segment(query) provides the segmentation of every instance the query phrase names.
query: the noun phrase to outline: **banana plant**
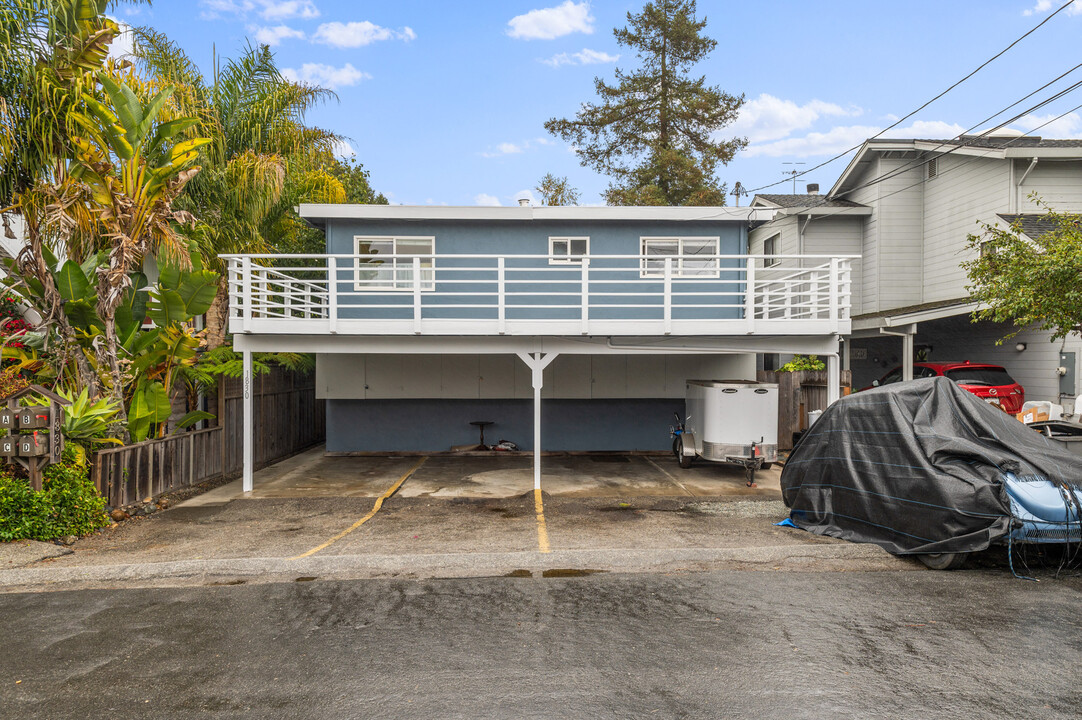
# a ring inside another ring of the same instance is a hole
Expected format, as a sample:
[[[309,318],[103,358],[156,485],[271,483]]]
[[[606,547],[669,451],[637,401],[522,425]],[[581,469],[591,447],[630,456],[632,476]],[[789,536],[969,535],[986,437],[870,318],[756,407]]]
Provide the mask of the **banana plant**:
[[[61,431],[67,443],[67,447],[73,451],[75,462],[81,466],[85,466],[89,451],[97,444],[122,444],[120,439],[106,436],[110,426],[120,410],[119,406],[109,398],[101,398],[93,402],[89,399],[88,389],[84,388],[77,396],[63,389],[57,389],[56,393],[68,400],[70,404],[64,407]],[[48,400],[43,398],[30,398],[30,404],[48,404]]]

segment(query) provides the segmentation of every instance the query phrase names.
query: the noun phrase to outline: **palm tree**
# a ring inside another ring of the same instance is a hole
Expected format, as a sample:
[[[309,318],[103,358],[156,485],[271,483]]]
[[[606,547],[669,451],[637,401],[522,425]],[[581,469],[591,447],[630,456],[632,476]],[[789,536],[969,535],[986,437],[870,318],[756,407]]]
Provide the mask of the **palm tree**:
[[[45,221],[48,188],[61,181],[66,169],[65,159],[72,157],[73,116],[81,110],[83,93],[97,85],[95,73],[104,66],[110,44],[120,31],[116,23],[102,15],[111,3],[104,0],[6,0],[0,8],[0,216],[6,236],[15,238],[10,223],[10,213],[23,217],[26,243],[16,262],[19,275],[39,284],[47,304],[40,327],[58,331],[60,365],[73,365],[76,383],[97,393],[97,376],[76,340],[76,333],[62,311],[63,301],[47,263],[45,245],[59,251],[56,237]]]
[[[228,312],[228,284],[218,254],[267,252],[272,249],[273,230],[298,202],[344,202],[345,193],[341,183],[323,168],[340,136],[305,124],[305,115],[313,106],[336,97],[330,90],[287,80],[280,72],[268,47],[247,47],[237,58],[216,64],[209,84],[189,57],[177,45],[153,30],[141,29],[135,33],[134,58],[147,73],[178,88],[174,98],[180,112],[200,119],[191,132],[212,139],[203,152],[202,170],[176,204],[200,219],[197,230],[191,234],[200,245],[207,263],[222,274],[214,305],[208,313],[208,346],[214,348],[224,342]]]

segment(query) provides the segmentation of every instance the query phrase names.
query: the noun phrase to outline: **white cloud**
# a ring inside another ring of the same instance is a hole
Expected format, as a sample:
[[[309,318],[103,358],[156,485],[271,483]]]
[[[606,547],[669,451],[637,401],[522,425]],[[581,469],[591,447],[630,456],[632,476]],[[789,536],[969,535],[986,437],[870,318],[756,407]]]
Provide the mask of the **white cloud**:
[[[1060,117],[1051,114],[1042,116],[1030,114],[1023,117],[1014,124],[1026,132],[1031,132],[1036,136],[1059,139],[1069,139],[1082,138],[1082,117],[1076,111]]]
[[[115,59],[119,59],[133,52],[133,37],[131,25],[115,17],[110,17],[118,26],[120,31],[110,44],[108,55]]]
[[[259,43],[274,47],[278,45],[285,39],[301,39],[305,37],[304,32],[285,25],[279,25],[271,27],[250,26],[248,31],[253,33],[255,40]]]
[[[335,157],[348,159],[355,154],[355,150],[349,142],[343,139],[340,139],[334,143],[332,151]]]
[[[514,17],[508,22],[509,28],[506,33],[511,37],[519,39],[552,39],[577,32],[592,34],[594,29],[592,25],[594,17],[590,15],[589,3],[585,1],[576,3],[571,0],[566,1],[557,7],[532,10],[525,14]]]
[[[844,108],[836,104],[813,99],[801,106],[790,100],[783,100],[765,93],[756,98],[748,101],[741,107],[737,120],[725,129],[724,134],[730,136],[746,136],[752,144],[784,138],[799,130],[807,129],[822,117],[857,116],[862,115],[862,110],[856,107]]]
[[[312,19],[319,16],[320,12],[310,0],[257,0],[257,4],[261,6],[260,16],[268,20],[280,20],[290,18]]]
[[[502,142],[498,144],[492,149],[480,153],[482,157],[489,158],[504,157],[502,156],[521,154],[537,146],[551,146],[555,142],[550,138],[542,136],[516,143],[510,142]]]
[[[291,68],[284,68],[281,74],[291,81],[317,85],[331,89],[351,86],[365,79],[371,79],[371,75],[355,68],[352,64],[347,63],[339,69],[330,65],[315,63],[304,63],[299,70]]]
[[[474,201],[475,205],[480,206],[485,206],[498,207],[503,205],[496,196],[485,193],[481,193],[475,196]]]
[[[584,48],[582,51],[570,54],[568,53],[559,53],[547,59],[540,59],[540,62],[555,67],[559,67],[563,65],[589,65],[615,62],[619,59],[620,55],[614,55],[590,49]]]
[[[860,144],[867,139],[879,133],[883,128],[876,126],[853,125],[835,127],[825,132],[813,132],[803,136],[783,139],[771,142],[750,145],[741,155],[745,157],[805,157],[838,154]],[[965,128],[958,125],[939,121],[918,121],[906,127],[895,128],[885,133],[883,137],[902,138],[922,138],[945,139],[952,138],[964,132]]]
[[[374,42],[395,39],[409,41],[416,38],[416,34],[409,26],[397,31],[389,28],[385,28],[366,21],[343,23],[338,21],[320,24],[313,37],[313,41],[341,48],[353,48],[366,46]]]
[[[215,19],[224,14],[229,14],[239,17],[245,17],[250,13],[256,13],[266,20],[277,21],[293,18],[310,19],[317,18],[321,14],[312,0],[200,0],[199,5],[204,9],[201,13],[202,19]]]
[[[1043,14],[1050,11],[1055,7],[1061,6],[1059,2],[1053,3],[1052,0],[1038,0],[1033,8],[1024,10],[1022,14],[1028,16]],[[1064,12],[1069,15],[1078,15],[1082,14],[1082,4],[1075,2],[1067,8]]]

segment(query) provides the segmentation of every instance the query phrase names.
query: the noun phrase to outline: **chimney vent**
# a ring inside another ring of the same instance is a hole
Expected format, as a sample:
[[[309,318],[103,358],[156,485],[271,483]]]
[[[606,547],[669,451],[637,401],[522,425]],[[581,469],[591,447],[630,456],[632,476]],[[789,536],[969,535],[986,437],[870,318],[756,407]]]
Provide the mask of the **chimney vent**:
[[[809,183],[807,186],[807,193],[810,195],[817,195],[819,192],[819,183]]]
[[[525,197],[523,198],[519,198],[518,201],[519,206],[523,207],[527,207],[530,206],[530,199]]]

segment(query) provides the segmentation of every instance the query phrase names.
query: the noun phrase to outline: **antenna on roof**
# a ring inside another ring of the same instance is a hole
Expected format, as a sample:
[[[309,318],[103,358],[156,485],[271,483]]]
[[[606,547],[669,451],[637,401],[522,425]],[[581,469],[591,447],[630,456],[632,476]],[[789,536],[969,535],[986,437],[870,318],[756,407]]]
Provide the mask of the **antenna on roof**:
[[[800,171],[795,168],[787,171],[783,171],[783,174],[792,176],[793,186],[793,192],[792,194],[796,195],[796,179],[799,174],[800,176]],[[807,163],[802,162],[784,162],[781,164],[788,165],[803,165]]]

